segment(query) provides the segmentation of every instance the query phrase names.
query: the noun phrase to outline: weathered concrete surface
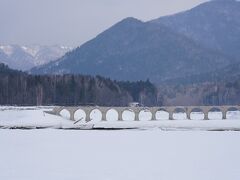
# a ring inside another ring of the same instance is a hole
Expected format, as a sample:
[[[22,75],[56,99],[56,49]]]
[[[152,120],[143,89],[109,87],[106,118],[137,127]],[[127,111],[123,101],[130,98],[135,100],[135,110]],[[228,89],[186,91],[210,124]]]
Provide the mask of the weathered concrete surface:
[[[118,119],[119,121],[123,121],[122,115],[124,111],[128,110],[132,111],[135,115],[135,121],[139,121],[139,113],[142,111],[147,111],[151,112],[152,116],[151,120],[156,120],[156,113],[159,111],[165,111],[169,113],[169,120],[174,120],[173,115],[174,113],[179,111],[184,112],[186,113],[187,117],[187,119],[191,120],[190,116],[192,112],[202,112],[204,115],[204,120],[208,120],[208,113],[212,111],[216,111],[222,112],[222,115],[223,119],[226,119],[226,115],[228,111],[232,110],[236,110],[240,111],[240,106],[181,106],[161,107],[109,107],[89,106],[80,106],[78,107],[55,107],[51,113],[52,114],[59,115],[60,117],[61,110],[65,110],[69,111],[70,115],[70,120],[77,120],[74,117],[75,112],[80,109],[84,111],[86,115],[86,120],[87,122],[91,121],[90,116],[91,112],[96,109],[98,109],[102,114],[102,121],[106,121],[107,120],[106,116],[108,111],[112,109],[115,110],[118,114]]]

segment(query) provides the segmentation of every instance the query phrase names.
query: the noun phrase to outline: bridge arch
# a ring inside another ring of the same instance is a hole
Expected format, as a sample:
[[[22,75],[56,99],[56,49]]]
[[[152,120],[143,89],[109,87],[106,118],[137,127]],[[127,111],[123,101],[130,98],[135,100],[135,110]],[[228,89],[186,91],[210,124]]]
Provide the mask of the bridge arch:
[[[204,120],[206,116],[203,109],[199,107],[195,107],[191,109],[190,114],[190,118],[189,116],[190,120]]]
[[[228,107],[227,110],[227,112],[232,111],[240,111],[240,109],[237,107],[231,106],[233,107]]]
[[[187,119],[187,112],[185,108],[181,107],[176,107],[175,109],[174,107],[173,114],[173,119],[176,120],[183,120]]]
[[[226,119],[235,119],[236,115],[237,116],[239,117],[240,113],[240,108],[235,106],[231,106],[233,107],[228,107],[226,110]]]
[[[114,108],[110,108],[106,110],[106,121],[118,121],[120,118],[119,112],[115,109]]]
[[[87,115],[85,111],[83,109],[79,108],[77,109],[73,112],[73,114],[74,120],[77,121],[86,122],[86,119]]]
[[[103,113],[100,108],[96,107],[92,108],[89,112],[90,121],[93,122],[98,122],[104,120],[102,119],[103,117]]]
[[[213,106],[215,107],[211,107],[208,111],[207,114],[208,112],[208,118],[209,120],[216,119],[223,119],[223,112],[221,108],[217,107]]]
[[[152,120],[154,115],[153,114],[149,108],[143,108],[139,110],[138,119],[138,120],[143,121],[148,121]]]
[[[137,117],[135,111],[131,108],[124,108],[121,113],[121,119],[124,121],[132,121],[136,120]]]
[[[159,108],[154,112],[155,114],[156,120],[169,120],[170,116],[170,113],[168,112],[169,111],[164,108]]]
[[[71,118],[71,112],[66,108],[64,108],[59,111],[59,115],[64,118],[70,120]]]

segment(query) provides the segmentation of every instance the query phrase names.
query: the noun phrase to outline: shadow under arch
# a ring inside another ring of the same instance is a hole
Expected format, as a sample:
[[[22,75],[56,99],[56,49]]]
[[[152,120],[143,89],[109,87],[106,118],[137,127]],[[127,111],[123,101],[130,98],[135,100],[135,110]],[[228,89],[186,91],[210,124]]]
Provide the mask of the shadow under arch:
[[[208,119],[210,120],[223,119],[223,113],[221,109],[217,107],[213,107],[209,109],[207,113],[208,113]]]
[[[227,107],[227,112],[229,112],[240,111],[240,109],[236,107],[229,107],[228,109]]]
[[[183,120],[187,119],[187,113],[185,109],[186,108],[180,107],[176,107],[173,111],[173,119],[176,120]]]
[[[169,120],[170,115],[168,111],[164,108],[158,108],[155,112],[156,121],[157,120]]]
[[[195,107],[197,108],[193,108],[190,113],[190,120],[204,120],[205,116],[203,109],[201,108]]]
[[[236,107],[229,107],[228,109],[227,107],[226,114],[226,119],[238,119],[240,115],[240,109]]]

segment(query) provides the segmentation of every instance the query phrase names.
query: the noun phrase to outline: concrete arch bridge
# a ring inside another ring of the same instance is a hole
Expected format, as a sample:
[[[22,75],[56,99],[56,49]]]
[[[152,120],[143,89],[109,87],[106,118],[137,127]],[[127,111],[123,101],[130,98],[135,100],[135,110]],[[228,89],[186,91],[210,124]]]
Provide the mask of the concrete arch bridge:
[[[134,114],[134,119],[132,120],[139,121],[140,119],[140,114],[143,112],[147,112],[152,116],[148,119],[151,120],[157,120],[156,116],[158,112],[164,111],[165,112],[169,114],[169,120],[174,120],[174,114],[180,112],[185,113],[187,119],[191,120],[191,113],[195,112],[199,112],[203,113],[204,117],[203,119],[205,120],[209,120],[209,112],[217,112],[222,113],[222,119],[226,119],[227,117],[227,112],[232,111],[240,111],[240,106],[180,106],[158,107],[110,107],[90,106],[81,106],[77,107],[55,107],[52,112],[47,112],[56,115],[61,116],[62,112],[64,111],[68,113],[69,114],[67,118],[73,121],[78,121],[77,113],[81,111],[84,115],[85,121],[88,122],[92,120],[91,115],[92,112],[97,110],[101,115],[101,120],[103,121],[107,121],[107,116],[108,112],[113,111],[117,114],[117,120],[120,121],[124,121],[123,115],[125,111],[129,111]]]

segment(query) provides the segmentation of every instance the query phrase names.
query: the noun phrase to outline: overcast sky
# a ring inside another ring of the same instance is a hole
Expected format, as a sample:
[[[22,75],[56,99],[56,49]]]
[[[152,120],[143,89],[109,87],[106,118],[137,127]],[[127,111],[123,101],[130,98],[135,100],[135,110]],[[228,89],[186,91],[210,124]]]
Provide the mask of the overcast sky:
[[[175,13],[191,8],[208,0],[0,0],[0,44],[23,44],[27,45],[32,44],[51,45],[58,44],[72,46],[78,46],[100,33],[122,19],[128,17],[134,17],[144,21],[154,19],[158,17]]]

